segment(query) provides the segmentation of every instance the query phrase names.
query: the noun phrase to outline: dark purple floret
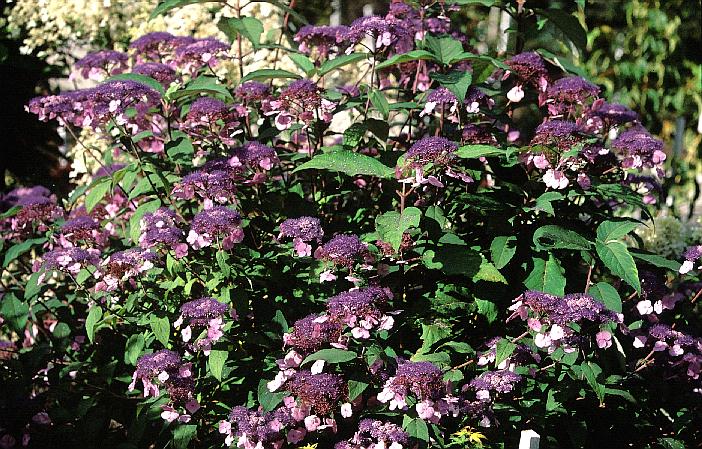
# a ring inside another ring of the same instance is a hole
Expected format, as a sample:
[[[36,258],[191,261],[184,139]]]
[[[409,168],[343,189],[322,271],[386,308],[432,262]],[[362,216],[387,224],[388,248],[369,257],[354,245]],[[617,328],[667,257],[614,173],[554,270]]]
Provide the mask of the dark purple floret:
[[[83,267],[91,265],[97,265],[99,262],[98,252],[94,250],[87,250],[75,247],[69,247],[67,248],[58,248],[45,253],[42,257],[41,270],[57,270],[76,274]]]
[[[628,123],[638,121],[638,114],[622,104],[611,104],[603,101],[603,102],[594,107],[588,114],[600,118],[611,124],[619,125]]]
[[[238,86],[235,91],[235,96],[245,102],[255,102],[260,101],[266,98],[270,95],[270,88],[266,84],[254,81],[249,81]]]
[[[286,390],[290,391],[301,403],[304,406],[309,406],[314,413],[321,415],[327,415],[332,414],[339,401],[345,398],[348,394],[347,384],[344,378],[340,375],[328,373],[313,374],[309,371],[298,371],[293,376],[286,384]]]
[[[663,150],[663,142],[650,135],[645,129],[639,127],[633,128],[622,133],[611,143],[612,148],[620,153],[623,158],[622,166],[625,168],[651,168],[661,164],[666,160],[666,155]]]
[[[173,248],[184,241],[184,234],[177,224],[179,220],[175,212],[163,206],[152,213],[145,213],[141,221],[141,229],[142,233],[139,239],[141,246],[145,248],[149,248],[161,244]]]
[[[443,137],[424,137],[418,141],[405,153],[405,159],[413,165],[422,166],[428,163],[432,163],[438,165],[445,165],[452,159],[452,155],[458,148],[457,144]]]
[[[575,76],[570,76],[558,80],[548,87],[546,94],[549,113],[552,115],[560,115],[574,112],[577,105],[583,105],[596,99],[600,92],[600,88],[581,77]]]
[[[338,322],[327,319],[321,322],[315,321],[322,315],[312,314],[296,321],[288,333],[283,337],[285,344],[305,354],[311,353],[321,349],[331,343],[337,342],[342,332],[342,325]]]
[[[275,149],[260,143],[251,141],[246,143],[242,146],[237,148],[233,151],[233,155],[237,158],[238,162],[250,168],[254,169],[259,168],[270,169],[272,165],[279,162]]]
[[[231,430],[232,434],[240,438],[245,438],[247,443],[253,447],[259,443],[265,448],[274,446],[278,442],[284,440],[283,427],[295,424],[288,409],[281,407],[271,412],[267,413],[257,410],[250,410],[242,406],[232,407],[228,418],[232,426]]]
[[[213,236],[223,234],[229,234],[235,229],[239,227],[241,223],[241,217],[239,213],[229,208],[222,206],[216,206],[202,211],[195,216],[192,221],[191,229],[201,235],[206,234]]]
[[[401,40],[406,39],[412,36],[411,31],[405,26],[403,22],[390,18],[385,18],[378,16],[365,16],[357,19],[352,22],[347,34],[347,38],[350,43],[356,44],[360,42],[367,36],[374,38],[376,47],[389,47]]]
[[[100,80],[108,76],[114,75],[122,73],[128,69],[128,61],[129,57],[126,53],[110,50],[103,50],[98,52],[90,53],[75,63],[75,68],[80,71],[82,77],[88,79],[96,79]]]
[[[509,67],[511,72],[518,78],[521,83],[533,85],[535,87],[541,87],[543,82],[547,79],[548,73],[543,59],[537,52],[523,52],[512,57],[505,62]]]
[[[440,104],[454,103],[458,102],[457,97],[450,91],[444,87],[439,87],[428,94],[426,101],[435,103]]]
[[[154,353],[144,355],[138,359],[135,375],[139,378],[145,378],[147,379],[156,377],[162,372],[172,373],[177,372],[182,363],[180,355],[173,351],[164,349]]]
[[[581,293],[569,294],[563,297],[536,291],[529,291],[516,299],[522,301],[522,306],[534,312],[539,316],[547,318],[550,322],[564,326],[570,323],[576,323],[585,320],[591,321],[596,323],[619,322],[616,313],[606,309],[604,305],[589,295]]]
[[[369,254],[367,247],[356,235],[337,235],[330,240],[317,250],[315,256],[322,259],[330,261],[336,265],[341,265],[351,268],[356,262],[360,262],[367,258]]]
[[[387,304],[389,297],[388,290],[378,287],[367,287],[360,289],[341,293],[328,299],[327,304],[328,315],[335,320],[343,320],[347,317],[352,316],[361,317],[382,315],[387,309]]]
[[[310,242],[314,240],[320,241],[324,233],[319,219],[314,217],[301,217],[297,218],[286,219],[280,226],[280,238],[298,238],[305,242]]]
[[[183,177],[181,181],[173,188],[173,194],[177,197],[186,199],[190,199],[197,195],[203,198],[211,200],[221,204],[234,200],[236,191],[237,171],[229,167],[222,170],[204,167]]]
[[[231,46],[214,38],[206,38],[204,39],[198,39],[191,43],[179,46],[175,51],[175,61],[188,72],[193,73],[205,66],[213,67],[217,64],[218,59],[226,55]]]
[[[702,245],[698,245],[694,246],[691,246],[687,248],[683,255],[684,259],[686,260],[695,261],[698,259],[702,258]]]
[[[350,440],[340,442],[335,445],[335,449],[362,449],[380,447],[390,447],[394,442],[404,446],[408,444],[409,440],[409,435],[399,426],[392,423],[367,418],[360,421],[358,425],[358,430]]]
[[[61,227],[61,234],[69,241],[74,242],[80,240],[87,240],[91,241],[94,240],[93,231],[97,231],[99,228],[99,223],[91,217],[83,215],[78,216],[67,220]]]
[[[561,149],[566,149],[570,147],[579,140],[578,133],[579,129],[576,123],[564,120],[547,120],[539,125],[531,142],[532,145],[554,145]]]
[[[313,81],[306,79],[301,79],[292,82],[281,91],[278,100],[282,102],[283,109],[288,109],[292,106],[301,107],[306,110],[317,108],[321,103],[322,98],[318,87]]]
[[[162,63],[150,62],[152,63],[145,63],[134,66],[132,70],[133,73],[144,75],[154,79],[164,86],[168,86],[178,78],[178,77],[174,69],[167,65]]]
[[[228,305],[220,302],[213,298],[209,297],[203,297],[186,303],[181,306],[180,311],[182,316],[187,319],[208,319],[220,317],[226,313],[229,309]]]
[[[144,250],[140,248],[131,248],[126,250],[114,253],[104,262],[100,266],[99,271],[105,285],[106,291],[115,290],[119,285],[119,283],[138,274],[151,268],[158,259],[158,255],[148,250]]]
[[[347,36],[349,28],[345,26],[324,26],[304,25],[294,37],[295,42],[299,42],[299,50],[304,53],[309,55],[315,48],[321,58],[327,58],[330,53],[342,53],[348,46]]]
[[[138,61],[147,61],[162,62],[166,59],[173,56],[173,54],[178,47],[195,42],[194,38],[187,36],[175,36],[166,32],[151,32],[140,37],[133,41],[129,47],[135,51],[135,56]]]
[[[389,381],[387,386],[393,391],[406,394],[409,390],[421,400],[430,399],[436,399],[445,396],[446,392],[446,384],[443,380],[443,374],[441,370],[431,362],[411,362],[407,361],[399,364],[394,377]]]
[[[493,145],[497,143],[497,139],[492,133],[492,128],[488,126],[482,125],[467,124],[462,131],[462,142],[468,144],[482,144]]]
[[[472,388],[479,391],[506,393],[513,391],[515,384],[522,380],[522,376],[508,370],[499,370],[497,371],[488,371],[483,373],[478,377],[472,380],[469,385]]]
[[[57,95],[53,95],[33,98],[28,103],[25,109],[29,112],[37,115],[39,120],[46,121],[58,119],[64,122],[78,126],[83,126],[84,117],[83,110],[83,103],[88,99],[88,95],[92,92],[92,89],[84,89],[75,91],[67,92]]]

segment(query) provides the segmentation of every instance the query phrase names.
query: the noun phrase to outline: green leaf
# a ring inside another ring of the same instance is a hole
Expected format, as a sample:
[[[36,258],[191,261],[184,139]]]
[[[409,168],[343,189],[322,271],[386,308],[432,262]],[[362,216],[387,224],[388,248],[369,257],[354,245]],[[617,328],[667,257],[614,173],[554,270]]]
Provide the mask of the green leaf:
[[[228,352],[223,350],[211,350],[208,359],[209,365],[209,369],[212,374],[218,381],[222,381],[222,374],[225,363],[228,357]]]
[[[150,16],[150,20],[173,9],[175,9],[187,5],[197,3],[203,3],[211,0],[165,0],[160,2],[157,6],[152,12]]]
[[[38,295],[41,290],[42,285],[38,283],[39,277],[43,274],[40,272],[34,272],[29,278],[25,286],[24,295],[24,299],[27,300],[31,299]]]
[[[280,78],[295,79],[300,79],[301,76],[292,72],[286,70],[278,69],[261,69],[249,73],[241,79],[240,83],[244,83],[248,81],[255,80],[264,80]]]
[[[421,338],[422,344],[421,348],[417,352],[418,354],[423,353],[429,353],[433,345],[439,341],[448,337],[451,335],[451,328],[446,325],[438,325],[434,324],[428,325],[422,324],[422,334]]]
[[[404,415],[402,427],[408,433],[410,437],[423,441],[428,442],[429,440],[429,433],[427,425],[422,419],[418,418],[411,418],[407,415]]]
[[[663,449],[690,449],[685,446],[685,442],[681,440],[668,437],[663,437],[656,439]]]
[[[592,362],[583,362],[580,366],[584,377],[587,382],[591,387],[596,394],[600,403],[603,403],[605,395],[605,386],[601,384],[597,381],[597,375],[601,372],[601,368],[596,364]]]
[[[12,261],[16,259],[23,254],[31,249],[34,245],[46,243],[46,238],[42,237],[42,238],[29,239],[22,242],[14,245],[9,248],[5,254],[3,263],[3,267],[7,267]]]
[[[425,40],[428,48],[439,62],[446,66],[453,61],[453,59],[457,57],[463,53],[463,47],[461,42],[451,37],[438,38],[430,35],[427,35]]]
[[[587,33],[576,17],[561,9],[552,8],[547,10],[538,10],[538,14],[545,16],[550,22],[563,32],[563,33],[580,51],[582,53],[586,50],[587,42]]]
[[[391,211],[376,217],[376,229],[382,240],[388,243],[397,251],[401,244],[404,232],[413,227],[419,227],[421,216],[421,211],[415,207],[408,207],[401,214],[395,211]]]
[[[152,330],[157,340],[165,347],[169,346],[168,345],[170,333],[170,323],[168,317],[159,317],[155,315],[152,315],[149,323]]]
[[[367,126],[363,123],[354,123],[348,128],[344,131],[343,138],[343,145],[345,146],[354,148],[357,147],[364,137],[367,130]]]
[[[357,357],[356,352],[334,348],[329,348],[320,350],[308,356],[303,360],[302,365],[312,361],[323,360],[328,363],[333,364],[341,363],[353,360]]]
[[[197,96],[201,94],[216,95],[222,95],[227,101],[232,101],[233,98],[227,87],[219,83],[216,77],[203,75],[190,82],[184,89],[173,92],[168,96],[174,100],[185,97],[193,96]]]
[[[414,50],[407,53],[395,55],[383,62],[378,64],[376,67],[377,70],[385,68],[390,66],[399,64],[411,61],[422,60],[436,60],[433,54],[425,50]]]
[[[283,399],[288,393],[284,391],[281,391],[273,393],[268,390],[267,385],[267,381],[264,379],[260,379],[257,390],[257,398],[258,402],[261,406],[265,412],[271,411],[277,407],[283,400]]]
[[[125,350],[124,361],[130,365],[135,366],[138,359],[145,346],[145,340],[143,334],[140,333],[131,335],[128,339],[125,346]]]
[[[140,74],[132,73],[121,73],[123,74],[114,75],[105,80],[105,82],[114,81],[135,81],[145,85],[158,92],[162,97],[165,93],[163,85],[154,79],[148,76]]]
[[[549,258],[546,260],[538,258],[533,259],[534,266],[530,274],[524,282],[525,286],[530,290],[539,291],[560,296],[564,295],[566,280],[564,276],[564,270],[556,258],[549,254]]]
[[[488,323],[493,323],[496,319],[498,315],[497,307],[495,303],[491,301],[475,298],[475,302],[478,308],[478,313],[483,316],[487,319]]]
[[[102,317],[103,313],[102,309],[99,306],[95,305],[91,307],[91,308],[87,316],[85,323],[86,334],[90,342],[93,342],[96,326]]]
[[[621,221],[605,221],[600,224],[597,229],[597,239],[605,243],[618,240],[624,237],[629,233],[636,229],[639,225],[639,223],[631,220],[623,220]]]
[[[318,71],[318,75],[321,77],[332,71],[336,70],[346,65],[350,64],[366,59],[367,55],[364,53],[350,53],[352,54],[338,56],[333,59],[325,61],[321,66]]]
[[[90,212],[102,199],[111,189],[111,178],[101,178],[99,182],[94,185],[90,190],[85,199],[85,207],[87,212]]]
[[[643,261],[647,263],[656,267],[668,269],[677,273],[682,265],[679,262],[665,258],[655,254],[642,252],[639,250],[629,249],[630,254],[635,258]]]
[[[472,73],[465,71],[453,71],[446,74],[436,73],[430,73],[430,77],[438,82],[442,86],[446,88],[454,94],[461,102],[465,99],[467,91],[472,82]]]
[[[497,0],[447,0],[446,4],[454,4],[463,6],[466,5],[480,5],[489,7],[494,6],[497,2]]]
[[[141,232],[140,227],[140,222],[144,215],[144,214],[155,211],[157,209],[162,205],[159,199],[156,199],[140,205],[135,211],[133,215],[131,216],[129,221],[130,225],[130,237],[134,243],[139,243],[139,237]]]
[[[383,92],[379,90],[374,89],[369,93],[369,97],[371,102],[376,109],[380,112],[386,121],[389,115],[390,106]]]
[[[508,359],[514,352],[517,346],[515,343],[513,343],[506,339],[502,339],[496,344],[495,366],[499,366],[502,362]]]
[[[556,249],[589,250],[591,246],[590,242],[575,231],[569,230],[559,226],[553,225],[546,225],[539,228],[534,232],[533,239],[536,251],[542,251]]]
[[[622,301],[620,295],[614,287],[607,283],[603,282],[600,282],[590,287],[588,291],[593,297],[601,302],[610,310],[620,313],[622,312]]]
[[[500,269],[507,265],[516,252],[516,237],[512,236],[499,236],[494,238],[490,246],[491,258],[496,268]]]
[[[10,323],[17,333],[21,333],[23,332],[28,319],[29,309],[28,305],[17,298],[14,293],[6,293],[0,300],[0,316],[5,320]]]
[[[483,257],[478,271],[472,278],[474,282],[483,281],[499,283],[507,284],[507,281],[504,277],[496,268],[493,264],[489,262]]]
[[[349,402],[353,401],[365,391],[369,384],[361,381],[349,380],[348,383],[348,400]]]
[[[187,449],[190,447],[190,443],[197,433],[197,425],[193,424],[180,424],[174,428],[173,433],[173,445],[175,449]]]
[[[165,150],[170,159],[175,160],[181,160],[185,162],[191,161],[194,154],[194,148],[190,139],[186,136],[179,136],[166,143]]]
[[[221,19],[218,24],[218,28],[227,35],[227,36],[232,43],[236,41],[237,35],[241,35],[252,43],[255,50],[260,46],[260,38],[264,31],[263,24],[257,18],[244,16],[239,18],[235,17]]]
[[[505,154],[505,150],[489,145],[467,145],[461,147],[453,154],[464,159],[473,159],[488,156],[502,155]]]
[[[314,63],[306,56],[302,54],[298,53],[291,53],[287,55],[301,70],[303,70],[308,77],[312,75],[315,71],[315,67]]]
[[[621,278],[640,293],[641,287],[637,268],[633,258],[624,244],[618,241],[611,241],[608,243],[604,243],[598,239],[595,245],[596,251],[599,257],[607,268],[615,275]]]
[[[350,176],[363,175],[368,175],[383,178],[393,178],[395,172],[393,168],[386,166],[376,159],[369,156],[364,155],[345,150],[328,153],[323,153],[315,155],[311,160],[297,167],[292,173],[304,170],[313,169],[321,169],[340,172],[344,173]]]
[[[550,215],[555,215],[555,211],[551,202],[560,200],[564,198],[564,195],[559,192],[553,191],[548,191],[539,196],[536,200],[535,210],[542,210]]]

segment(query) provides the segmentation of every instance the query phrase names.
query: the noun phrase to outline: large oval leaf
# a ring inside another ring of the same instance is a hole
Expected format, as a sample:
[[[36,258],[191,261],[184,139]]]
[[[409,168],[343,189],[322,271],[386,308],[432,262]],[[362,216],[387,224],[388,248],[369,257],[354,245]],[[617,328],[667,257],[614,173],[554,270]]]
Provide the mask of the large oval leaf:
[[[329,153],[323,153],[315,156],[309,161],[296,168],[293,172],[311,169],[320,169],[341,172],[351,176],[362,175],[368,175],[383,178],[390,178],[394,176],[394,169],[383,164],[378,160],[368,156],[346,150]]]

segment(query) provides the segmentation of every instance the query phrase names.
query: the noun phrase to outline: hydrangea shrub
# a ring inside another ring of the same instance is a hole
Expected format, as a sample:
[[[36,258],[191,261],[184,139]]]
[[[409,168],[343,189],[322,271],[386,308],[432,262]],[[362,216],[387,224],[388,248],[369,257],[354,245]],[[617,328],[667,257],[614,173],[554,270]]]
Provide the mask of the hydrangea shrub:
[[[702,350],[698,309],[702,247],[694,246],[672,258],[646,250],[636,231],[659,203],[659,180],[665,176],[665,145],[647,132],[634,111],[601,98],[599,86],[564,69],[554,54],[536,49],[500,57],[478,53],[451,22],[451,15],[467,1],[392,3],[386,15],[363,17],[346,26],[303,26],[290,41],[297,48],[276,47],[299,66],[298,73],[275,68],[247,71],[237,84],[217,78],[217,65],[241,57],[239,40],[263,47],[256,17],[233,17],[232,42],[155,32],[136,39],[125,54],[113,51],[90,54],[76,64],[76,75],[100,81],[93,87],[33,99],[26,108],[41,120],[54,120],[74,135],[86,130],[109,142],[109,152],[86,149],[100,167],[89,182],[61,201],[43,187],[18,188],[2,196],[3,269],[0,329],[3,383],[10,386],[0,402],[0,447],[148,447],[339,448],[515,447],[520,430],[535,429],[549,447],[680,447],[699,439]],[[554,12],[526,9],[521,1],[503,8],[518,21]],[[351,67],[361,76],[343,85],[330,84],[328,75]],[[157,11],[188,2],[164,2]]]

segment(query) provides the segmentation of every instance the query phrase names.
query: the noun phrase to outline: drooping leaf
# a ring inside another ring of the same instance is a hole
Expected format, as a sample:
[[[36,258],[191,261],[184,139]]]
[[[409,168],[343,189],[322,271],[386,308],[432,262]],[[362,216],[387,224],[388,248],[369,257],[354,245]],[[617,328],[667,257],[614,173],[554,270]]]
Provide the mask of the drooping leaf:
[[[131,335],[127,340],[125,347],[124,361],[130,365],[135,366],[138,359],[140,355],[144,348],[145,340],[143,335],[144,334],[140,333]]]
[[[178,90],[169,94],[170,99],[174,100],[186,97],[194,96],[198,96],[201,94],[218,95],[231,102],[233,98],[226,86],[218,82],[217,78],[203,75],[190,82],[184,89]]]
[[[407,415],[404,415],[402,427],[409,435],[411,437],[419,440],[429,442],[429,432],[426,422],[419,418],[411,418]]]
[[[425,39],[427,47],[438,61],[445,65],[451,63],[453,59],[463,53],[463,46],[461,42],[451,37],[438,38],[430,35],[427,35]]]
[[[283,400],[283,399],[288,393],[284,391],[273,392],[269,391],[267,384],[268,382],[264,379],[260,379],[257,390],[257,400],[265,412],[271,411],[277,407]]]
[[[512,236],[499,236],[494,238],[490,246],[491,258],[496,268],[500,269],[507,265],[516,252],[516,237]]]
[[[208,359],[210,373],[219,381],[223,380],[222,379],[222,374],[225,363],[228,357],[228,352],[223,350],[211,350]]]
[[[377,159],[362,154],[344,150],[327,153],[316,154],[311,160],[297,167],[292,173],[310,169],[323,169],[333,171],[341,172],[351,176],[362,175],[368,175],[383,178],[390,178],[394,176],[394,169],[383,164]]]
[[[482,157],[487,156],[493,156],[505,154],[505,150],[489,145],[466,145],[459,148],[454,154],[459,157],[465,159],[473,159]]]
[[[534,266],[528,277],[524,282],[525,286],[530,290],[540,291],[551,294],[563,296],[565,290],[566,280],[563,269],[557,259],[550,254],[548,259],[534,258],[533,261]]]
[[[348,391],[349,389],[348,398],[349,401],[353,401],[365,391],[369,384],[361,381],[349,380],[348,383]]]
[[[157,340],[165,347],[169,346],[168,345],[170,333],[170,323],[168,317],[159,317],[155,315],[152,315],[149,323],[152,330]]]
[[[181,424],[173,429],[173,445],[175,449],[187,449],[190,447],[190,443],[197,433],[197,425],[193,424]]]
[[[631,255],[635,258],[643,261],[647,263],[656,267],[669,269],[674,272],[678,272],[681,266],[679,262],[665,258],[661,256],[655,254],[649,253],[645,253],[630,247],[629,251]]]
[[[619,221],[605,221],[600,224],[597,229],[597,239],[605,243],[623,238],[629,233],[634,230],[639,226],[639,223],[631,220],[623,220]]]
[[[90,342],[93,342],[94,338],[95,330],[97,324],[103,316],[103,311],[99,306],[95,305],[91,307],[91,308],[86,319],[85,324],[86,334]]]
[[[375,108],[375,109],[379,111],[385,120],[387,120],[389,115],[390,107],[389,103],[383,92],[379,90],[375,89],[369,92],[369,97],[371,102]]]
[[[504,277],[496,268],[493,264],[489,262],[483,257],[477,273],[472,277],[473,281],[476,282],[480,281],[493,282],[507,284],[507,281]]]
[[[333,364],[347,362],[356,358],[357,354],[355,352],[336,348],[329,348],[325,349],[322,349],[306,357],[302,363],[303,365],[312,361],[323,360],[328,363]]]
[[[615,275],[621,278],[640,293],[641,287],[637,268],[633,258],[624,244],[618,241],[612,241],[605,243],[598,239],[595,245],[596,251],[599,257],[607,268]]]
[[[600,301],[610,310],[620,313],[622,312],[622,301],[620,295],[614,287],[607,283],[603,282],[600,282],[590,287],[588,291],[594,298]]]
[[[542,251],[555,249],[590,250],[591,244],[589,241],[576,232],[556,225],[546,225],[539,228],[534,232],[533,239],[536,251]]]
[[[391,211],[376,217],[376,229],[382,240],[388,243],[397,251],[401,245],[404,232],[413,227],[418,227],[421,219],[421,211],[415,207],[408,207],[401,214],[395,211]]]
[[[565,36],[578,48],[580,52],[584,52],[587,45],[587,33],[576,17],[561,9],[552,8],[545,10],[539,10],[538,13],[546,17],[553,24],[562,31]]]
[[[472,73],[465,71],[453,71],[446,74],[438,73],[431,73],[430,77],[438,82],[442,86],[446,88],[450,91],[461,101],[465,99],[467,91],[472,82]]]
[[[332,71],[336,70],[346,65],[351,64],[358,62],[367,58],[367,55],[364,53],[350,53],[352,54],[338,56],[333,59],[325,61],[321,66],[318,71],[319,76],[321,77]]]
[[[266,80],[279,78],[296,79],[300,79],[301,76],[292,72],[286,70],[278,69],[261,69],[249,73],[242,78],[240,82],[243,83],[254,80]]]
[[[264,27],[260,20],[253,17],[241,16],[243,17],[233,17],[221,19],[218,24],[218,28],[227,35],[227,36],[232,43],[236,41],[236,36],[240,35],[250,41],[256,50],[260,45],[260,38],[264,31]]]
[[[513,343],[506,339],[502,339],[496,344],[495,366],[499,366],[499,365],[513,354],[517,346],[515,343]]]
[[[28,320],[29,310],[28,304],[19,300],[14,293],[6,293],[0,300],[0,315],[5,320],[10,323],[15,331],[19,333],[23,331]]]
[[[46,242],[46,238],[42,237],[40,238],[28,239],[20,243],[18,243],[10,247],[5,253],[3,263],[3,267],[6,267],[13,261],[36,245],[42,244]]]

